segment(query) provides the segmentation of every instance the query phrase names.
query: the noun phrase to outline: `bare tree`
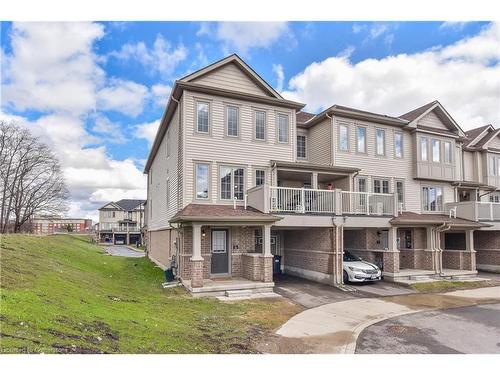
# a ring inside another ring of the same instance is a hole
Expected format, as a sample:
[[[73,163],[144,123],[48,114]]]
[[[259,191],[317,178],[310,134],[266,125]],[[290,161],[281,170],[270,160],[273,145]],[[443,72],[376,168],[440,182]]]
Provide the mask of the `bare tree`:
[[[64,182],[63,176],[58,160],[52,151],[44,144],[39,142],[29,131],[11,122],[0,121],[0,195],[1,199],[0,206],[0,234],[10,231],[19,232],[24,225],[35,215],[62,214],[67,208],[66,201],[68,197],[68,192]]]

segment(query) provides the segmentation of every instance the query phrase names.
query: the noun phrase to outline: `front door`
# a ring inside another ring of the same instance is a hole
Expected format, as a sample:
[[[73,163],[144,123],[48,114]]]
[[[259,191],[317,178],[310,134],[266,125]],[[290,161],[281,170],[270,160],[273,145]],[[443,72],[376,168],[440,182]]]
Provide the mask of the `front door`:
[[[228,274],[229,270],[228,237],[228,229],[212,229],[211,234],[211,275],[224,274]]]

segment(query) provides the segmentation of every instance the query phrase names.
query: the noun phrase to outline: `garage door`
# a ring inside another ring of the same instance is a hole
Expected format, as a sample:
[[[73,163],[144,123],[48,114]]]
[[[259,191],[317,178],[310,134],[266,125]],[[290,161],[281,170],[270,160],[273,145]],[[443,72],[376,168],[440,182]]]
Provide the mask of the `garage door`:
[[[130,240],[129,244],[132,245],[136,245],[136,244],[141,242],[141,238],[140,234],[130,234]]]
[[[126,234],[115,234],[115,244],[126,244]]]

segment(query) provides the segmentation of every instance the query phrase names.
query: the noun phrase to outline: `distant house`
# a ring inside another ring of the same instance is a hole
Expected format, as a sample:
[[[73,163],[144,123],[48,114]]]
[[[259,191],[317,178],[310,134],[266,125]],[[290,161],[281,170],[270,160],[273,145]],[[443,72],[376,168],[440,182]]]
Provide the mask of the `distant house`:
[[[31,225],[33,233],[39,235],[48,235],[71,232],[76,233],[87,233],[91,231],[92,227],[92,219],[72,218],[66,218],[58,216],[40,216],[32,218]]]
[[[116,202],[110,202],[99,209],[99,222],[97,228],[97,238],[100,243],[125,244],[131,244],[142,243],[141,227],[144,225],[144,200],[123,199]]]

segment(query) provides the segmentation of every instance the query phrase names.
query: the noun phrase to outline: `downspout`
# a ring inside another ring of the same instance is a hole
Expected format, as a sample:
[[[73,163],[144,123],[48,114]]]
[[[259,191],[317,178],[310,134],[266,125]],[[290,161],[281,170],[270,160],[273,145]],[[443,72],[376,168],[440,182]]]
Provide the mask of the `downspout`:
[[[440,276],[444,275],[443,271],[442,262],[442,254],[443,250],[441,246],[441,241],[440,234],[451,229],[451,226],[445,222],[439,226],[439,227],[435,228],[435,235],[436,233],[435,242],[436,242],[435,249],[437,253],[436,262],[436,271],[438,271]]]

